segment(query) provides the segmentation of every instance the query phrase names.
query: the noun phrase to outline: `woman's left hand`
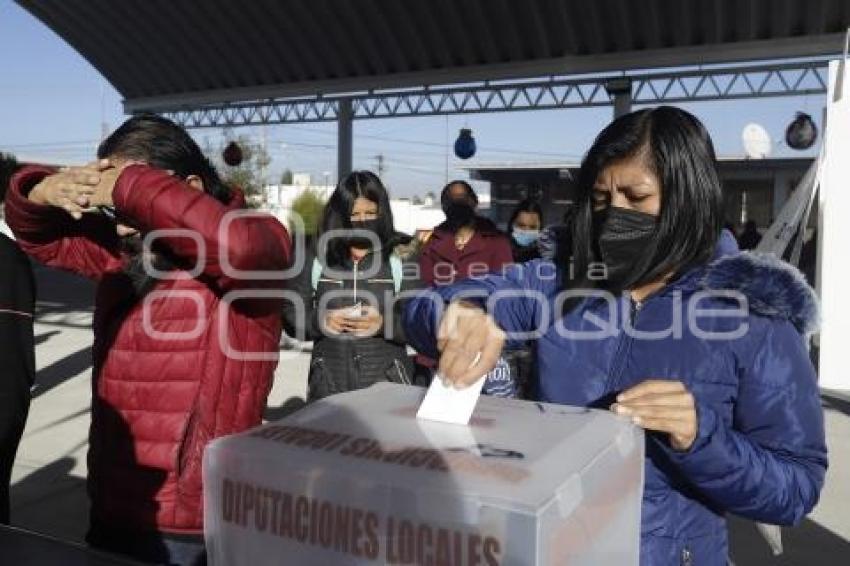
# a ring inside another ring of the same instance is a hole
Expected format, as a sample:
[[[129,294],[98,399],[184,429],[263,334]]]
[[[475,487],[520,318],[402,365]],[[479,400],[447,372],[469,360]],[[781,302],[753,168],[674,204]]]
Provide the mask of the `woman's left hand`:
[[[116,162],[109,160],[102,160],[98,163],[102,165],[109,165],[109,167],[104,169],[100,172],[100,180],[90,198],[89,202],[90,206],[114,206],[112,194],[117,183],[119,177],[126,167],[140,162],[128,160],[124,161]]]
[[[645,429],[669,434],[671,446],[676,450],[685,451],[691,447],[696,439],[698,426],[697,415],[694,397],[681,381],[674,380],[647,380],[624,391],[617,396],[617,402],[611,406],[611,410],[619,415],[630,417],[635,424]]]

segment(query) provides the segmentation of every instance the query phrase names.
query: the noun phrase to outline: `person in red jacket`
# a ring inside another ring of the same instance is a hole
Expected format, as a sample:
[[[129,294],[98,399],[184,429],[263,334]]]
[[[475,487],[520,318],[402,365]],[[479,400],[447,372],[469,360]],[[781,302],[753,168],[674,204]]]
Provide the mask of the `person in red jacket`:
[[[512,250],[507,236],[497,228],[491,220],[477,215],[478,197],[470,185],[464,180],[456,180],[446,184],[441,193],[441,205],[447,220],[436,227],[422,250],[419,261],[422,281],[429,285],[449,285],[470,277],[481,277],[490,273],[501,272],[504,267],[513,263]]]
[[[419,258],[420,276],[423,283],[428,286],[446,286],[471,277],[482,277],[491,273],[500,273],[507,266],[513,263],[513,254],[509,239],[492,221],[477,214],[478,198],[474,190],[465,180],[455,180],[448,183],[441,192],[441,205],[447,220],[435,228],[432,234],[422,247]],[[415,359],[415,383],[426,386],[430,384],[437,361],[418,353]]]
[[[89,545],[160,564],[204,564],[201,458],[206,444],[215,438],[259,425],[276,366],[283,300],[256,297],[256,290],[282,290],[285,282],[278,276],[289,264],[291,245],[287,230],[273,217],[238,214],[245,201],[239,192],[225,185],[192,138],[176,124],[156,116],[130,118],[99,146],[97,164],[59,171],[29,166],[14,175],[6,201],[7,220],[24,250],[46,265],[72,271],[98,281],[94,322],[93,396],[88,459],[88,489],[91,501]]]

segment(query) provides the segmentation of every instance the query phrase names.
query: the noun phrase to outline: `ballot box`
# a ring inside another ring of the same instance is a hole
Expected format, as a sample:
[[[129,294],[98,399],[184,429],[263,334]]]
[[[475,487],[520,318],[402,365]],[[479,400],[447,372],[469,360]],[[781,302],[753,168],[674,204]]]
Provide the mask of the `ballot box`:
[[[626,420],[605,411],[487,397],[480,398],[469,426],[418,420],[415,415],[425,389],[386,383],[322,400],[282,420],[210,443],[204,455],[205,535],[212,566],[395,564],[443,566],[504,565],[638,565],[644,449],[643,432]]]

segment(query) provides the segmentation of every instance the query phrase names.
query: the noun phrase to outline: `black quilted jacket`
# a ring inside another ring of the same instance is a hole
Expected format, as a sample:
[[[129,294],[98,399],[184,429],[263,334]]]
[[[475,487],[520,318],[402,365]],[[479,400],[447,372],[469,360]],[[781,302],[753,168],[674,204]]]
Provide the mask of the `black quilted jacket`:
[[[331,270],[324,268],[314,290],[312,278],[313,256],[307,256],[302,274],[291,283],[291,290],[295,292],[304,308],[289,300],[284,309],[284,328],[291,336],[314,341],[308,385],[308,400],[312,401],[333,394],[366,387],[382,380],[409,384],[412,380],[412,364],[407,354],[405,334],[400,319],[406,292],[420,288],[421,284],[417,272],[417,264],[412,262],[408,252],[395,247],[404,267],[398,299],[390,261],[379,252],[368,255],[356,265],[352,263]],[[383,328],[377,335],[369,337],[330,334],[324,331],[321,323],[327,310],[352,306],[358,303],[375,305],[385,318]]]

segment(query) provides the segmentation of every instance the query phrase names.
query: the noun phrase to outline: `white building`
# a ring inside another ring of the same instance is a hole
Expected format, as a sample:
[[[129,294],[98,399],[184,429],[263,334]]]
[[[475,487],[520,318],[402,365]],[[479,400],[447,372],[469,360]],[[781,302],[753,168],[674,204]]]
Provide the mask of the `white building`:
[[[335,185],[313,185],[309,174],[298,173],[293,175],[293,183],[286,185],[267,185],[264,191],[265,203],[262,209],[275,215],[283,223],[289,227],[289,217],[293,203],[304,191],[309,190],[315,193],[320,197],[327,201],[335,189]],[[429,198],[422,204],[413,204],[410,198],[395,198],[390,201],[396,230],[408,234],[413,235],[420,231],[429,231],[444,221],[445,217],[439,202]],[[479,200],[479,212],[485,216],[489,215],[491,201],[489,192],[477,191]]]
[[[335,185],[313,185],[309,174],[301,173],[293,175],[293,184],[287,184],[265,185],[264,190],[264,197],[265,201],[261,209],[272,214],[285,225],[289,227],[290,215],[294,201],[303,193],[308,190],[313,192],[326,201],[328,200],[335,189]]]
[[[414,204],[407,198],[401,199],[391,199],[390,204],[392,210],[394,223],[396,230],[407,234],[414,235],[419,231],[430,230],[445,220],[445,216],[439,205],[435,206],[430,206],[423,204]]]
[[[277,207],[291,209],[292,204],[304,191],[309,190],[315,193],[325,200],[329,199],[335,189],[335,185],[312,185],[310,175],[306,174],[294,174],[292,184],[265,185],[265,202],[269,208]]]

